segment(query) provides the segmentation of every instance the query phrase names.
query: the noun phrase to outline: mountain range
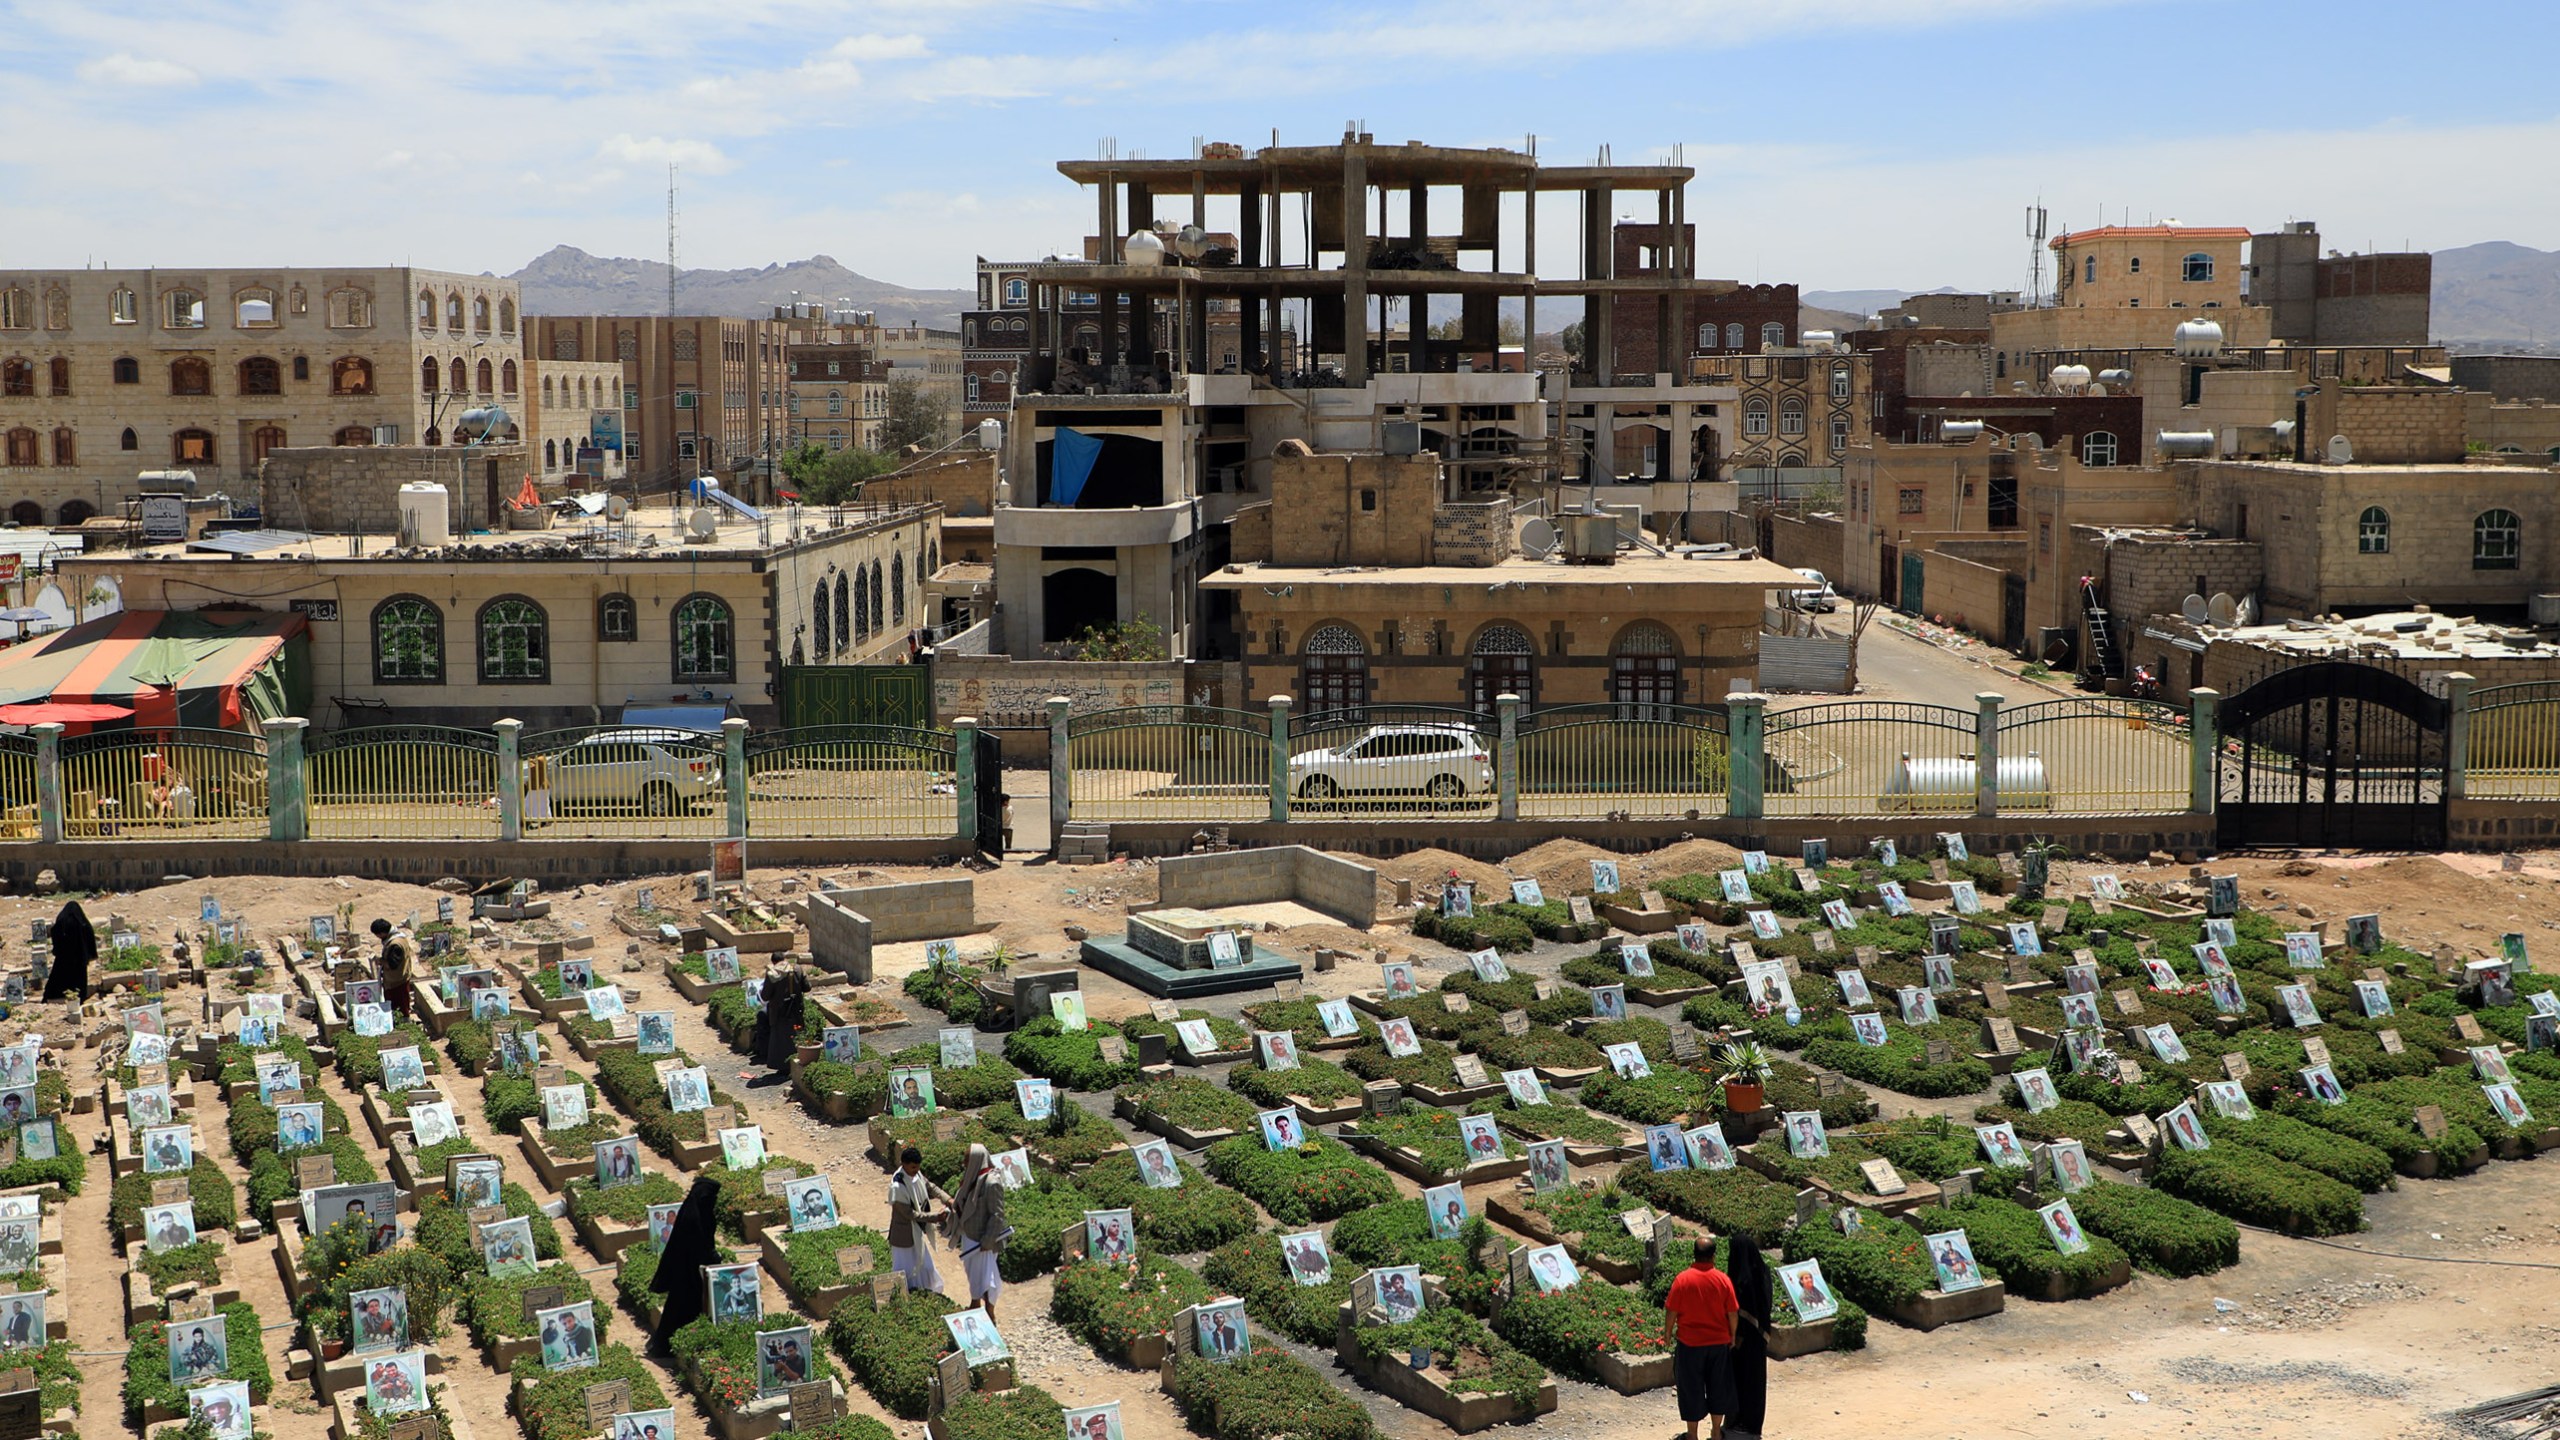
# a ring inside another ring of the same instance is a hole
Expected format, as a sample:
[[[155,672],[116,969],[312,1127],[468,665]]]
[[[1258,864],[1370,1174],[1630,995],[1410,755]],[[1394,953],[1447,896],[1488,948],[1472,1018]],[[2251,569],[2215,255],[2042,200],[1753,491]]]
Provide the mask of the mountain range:
[[[2439,342],[2463,348],[2542,346],[2560,342],[2560,253],[2494,240],[2434,252],[2432,329]],[[826,255],[753,269],[681,269],[675,304],[685,313],[754,317],[799,298],[876,312],[883,323],[957,328],[960,312],[975,303],[969,290],[910,288],[866,277]],[[519,282],[526,311],[537,314],[665,314],[667,268],[661,261],[599,257],[562,244],[508,277]],[[1802,291],[1805,328],[1856,329],[1866,316],[1926,290],[1869,288]]]

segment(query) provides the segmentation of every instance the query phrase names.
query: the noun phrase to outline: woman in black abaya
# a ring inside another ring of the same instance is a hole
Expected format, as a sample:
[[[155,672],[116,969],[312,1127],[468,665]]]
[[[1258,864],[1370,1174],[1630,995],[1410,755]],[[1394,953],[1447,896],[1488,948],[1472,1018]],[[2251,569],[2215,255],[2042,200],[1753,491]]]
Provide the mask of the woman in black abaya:
[[[676,1215],[648,1288],[663,1297],[661,1314],[649,1340],[649,1354],[663,1359],[670,1354],[669,1341],[674,1333],[705,1312],[704,1283],[700,1267],[718,1263],[717,1208],[719,1185],[712,1178],[698,1176]]]
[[[1727,1440],[1757,1440],[1766,1420],[1768,1367],[1767,1333],[1772,1311],[1772,1276],[1758,1246],[1748,1236],[1737,1234],[1729,1238],[1726,1271],[1734,1287],[1740,1314],[1729,1353],[1736,1398],[1734,1411],[1727,1419],[1723,1432]]]
[[[94,929],[77,900],[66,904],[58,914],[51,929],[51,965],[42,998],[50,1002],[73,994],[85,1000],[90,994],[89,969],[97,954],[97,942]]]

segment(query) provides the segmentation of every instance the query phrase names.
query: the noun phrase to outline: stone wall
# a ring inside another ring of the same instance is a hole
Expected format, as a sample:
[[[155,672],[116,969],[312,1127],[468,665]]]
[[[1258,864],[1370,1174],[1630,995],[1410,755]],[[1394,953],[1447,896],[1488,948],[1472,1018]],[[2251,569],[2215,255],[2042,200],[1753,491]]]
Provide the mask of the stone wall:
[[[872,953],[875,935],[872,922],[864,915],[842,903],[833,895],[823,892],[810,896],[806,909],[812,961],[821,968],[846,975],[858,984],[867,984],[873,976]]]
[[[1445,566],[1478,567],[1496,565],[1513,553],[1512,508],[1507,500],[1498,499],[1486,502],[1445,504],[1434,510],[1432,526],[1432,563]]]
[[[1294,568],[1348,565],[1407,566],[1432,564],[1432,547],[1441,487],[1441,464],[1436,455],[1392,456],[1377,454],[1309,451],[1302,443],[1281,444],[1272,460],[1271,563]]]
[[[1376,870],[1302,845],[1282,845],[1215,853],[1166,856],[1157,867],[1159,901],[1163,906],[1207,909],[1288,900],[1305,904],[1364,930],[1376,922]]]
[[[966,875],[952,878],[868,886],[846,887],[830,884],[818,893],[867,918],[873,939],[881,943],[952,937],[973,932],[980,928],[975,913],[974,878]]]
[[[2466,450],[2465,395],[2456,390],[2366,387],[2324,393],[2311,404],[2311,454],[2323,454],[2330,434],[2345,434],[2353,447],[2354,461],[2360,464],[2458,463]]]
[[[525,447],[332,446],[273,450],[258,469],[258,493],[266,526],[326,533],[397,534],[399,489],[409,483],[433,483],[445,489],[453,533],[490,527],[492,493],[499,505],[514,499],[532,459]]]

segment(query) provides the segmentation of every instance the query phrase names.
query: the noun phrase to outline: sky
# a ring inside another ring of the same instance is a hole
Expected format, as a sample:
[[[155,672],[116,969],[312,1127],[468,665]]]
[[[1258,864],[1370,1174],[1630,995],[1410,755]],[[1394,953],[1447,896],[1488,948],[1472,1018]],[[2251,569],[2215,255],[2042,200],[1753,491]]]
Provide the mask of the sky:
[[[1194,140],[1330,144],[1356,119],[1382,143],[1535,146],[1549,160],[1686,161],[1701,274],[1815,288],[2020,288],[2028,278],[2024,210],[2040,198],[2055,230],[2133,219],[2268,227],[2310,217],[2337,249],[2445,248],[2494,238],[2560,249],[2560,190],[2542,182],[2560,145],[2560,98],[2528,58],[2502,80],[2490,58],[2547,56],[2560,41],[2560,7],[2547,0],[1650,0],[1639,4],[1466,0],[1137,3],[1133,0],[509,1],[253,0],[0,0],[0,267],[412,264],[506,274],[559,243],[602,255],[664,257],[668,162],[678,165],[681,264],[736,269],[826,253],[865,275],[921,288],[969,285],[975,256],[1022,258],[1077,248],[1094,207],[1054,166],[1099,152],[1183,157]],[[1570,245],[1541,246],[1542,269],[1569,273]]]

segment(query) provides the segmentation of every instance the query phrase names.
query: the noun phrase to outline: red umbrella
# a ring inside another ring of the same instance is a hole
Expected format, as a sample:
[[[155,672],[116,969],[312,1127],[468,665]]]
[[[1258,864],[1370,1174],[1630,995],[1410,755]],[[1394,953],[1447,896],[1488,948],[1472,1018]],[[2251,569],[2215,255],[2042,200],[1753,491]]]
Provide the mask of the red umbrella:
[[[102,703],[48,702],[0,705],[0,724],[30,726],[42,723],[85,724],[128,718],[136,712],[130,707]]]

